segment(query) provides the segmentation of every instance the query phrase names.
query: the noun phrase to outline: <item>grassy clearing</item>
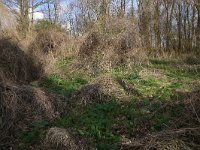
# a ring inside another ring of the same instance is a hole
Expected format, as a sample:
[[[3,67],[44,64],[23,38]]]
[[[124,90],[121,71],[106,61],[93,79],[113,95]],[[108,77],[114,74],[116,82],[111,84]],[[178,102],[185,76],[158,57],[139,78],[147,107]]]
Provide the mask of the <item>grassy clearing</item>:
[[[66,128],[73,128],[78,134],[86,139],[88,143],[94,146],[99,150],[119,150],[118,143],[124,138],[136,138],[149,133],[169,129],[174,126],[173,122],[182,115],[183,115],[185,107],[182,102],[176,103],[173,101],[172,97],[176,92],[177,90],[192,91],[192,86],[189,85],[200,79],[200,69],[196,66],[187,66],[183,63],[178,61],[152,60],[150,66],[136,66],[132,69],[128,70],[124,70],[120,68],[116,68],[105,74],[110,74],[114,77],[128,82],[142,94],[142,97],[134,97],[128,102],[119,103],[117,100],[104,104],[98,104],[75,109],[69,114],[58,119],[55,123],[56,126]],[[60,76],[56,74],[46,78],[41,85],[41,86],[57,93],[68,97],[79,88],[93,78],[75,73],[64,72],[67,74]],[[58,69],[68,70],[68,66],[72,59],[63,59],[56,64]]]
[[[171,60],[151,60],[152,63],[148,66],[142,66],[138,67],[138,66],[135,67],[131,70],[125,70],[125,71],[118,68],[119,69],[113,69],[112,74],[116,77],[127,81],[135,87],[143,96],[152,98],[154,99],[163,101],[170,100],[171,96],[178,90],[182,90],[184,92],[188,91],[192,91],[195,87],[194,86],[194,82],[199,82],[200,80],[200,68],[197,66],[189,66],[180,61]]]

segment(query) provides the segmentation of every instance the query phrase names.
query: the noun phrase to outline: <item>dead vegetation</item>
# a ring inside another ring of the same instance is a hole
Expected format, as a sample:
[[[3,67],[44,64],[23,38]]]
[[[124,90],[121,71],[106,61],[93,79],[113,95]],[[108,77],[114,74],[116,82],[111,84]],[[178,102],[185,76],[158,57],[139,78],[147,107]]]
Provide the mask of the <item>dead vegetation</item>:
[[[29,48],[28,49],[28,54],[32,57],[34,61],[38,62],[38,65],[41,65],[41,68],[43,68],[44,72],[45,73],[49,74],[48,73],[52,72],[53,68],[53,66],[56,60],[61,57],[65,57],[68,52],[67,49],[66,44],[67,46],[67,38],[65,34],[60,32],[54,31],[45,31],[45,30],[39,32],[30,44]]]
[[[184,60],[185,63],[189,65],[199,65],[200,63],[200,62],[199,58],[198,58],[194,56],[187,56]]]
[[[65,51],[66,38],[63,33],[52,32],[54,33],[46,32],[42,32],[37,35],[34,41],[30,44],[29,51],[22,50],[18,43],[18,38],[13,38],[6,34],[1,33],[3,35],[0,39],[0,130],[1,134],[0,141],[0,148],[4,149],[13,148],[19,149],[19,138],[20,134],[29,130],[30,126],[40,121],[46,120],[51,123],[55,118],[58,118],[62,113],[67,112],[66,99],[48,92],[41,89],[23,85],[24,84],[29,84],[29,83],[39,79],[51,67],[53,67],[53,63],[57,57],[62,56]]]
[[[29,83],[32,81],[37,80],[40,76],[42,71],[39,65],[33,61],[33,59],[22,51],[16,42],[11,39],[6,39],[5,37],[1,37],[3,38],[0,38],[0,81],[8,82],[21,83]]]
[[[93,104],[102,103],[108,102],[116,99],[121,101],[125,101],[129,99],[131,97],[129,96],[139,95],[139,92],[132,87],[128,86],[124,81],[119,81],[112,77],[107,75],[103,76],[101,76],[96,79],[88,84],[84,86],[75,93],[72,97],[72,104],[74,101],[75,105],[82,106]]]
[[[121,149],[126,150],[138,149],[139,150],[148,150],[152,149],[161,150],[175,150],[179,149],[182,150],[199,149],[199,145],[198,145],[192,141],[190,141],[191,136],[192,137],[196,139],[197,138],[198,140],[199,136],[200,128],[184,128],[180,129],[168,130],[148,135],[144,138],[142,138],[138,140],[124,140]]]
[[[58,53],[59,53],[60,49],[59,49],[62,45],[62,44],[66,42],[66,35],[65,37],[64,33],[53,31],[47,31],[43,30],[45,31],[40,31],[37,35],[32,43],[31,43],[30,47],[30,51],[33,52],[37,52],[35,51],[47,54],[51,52],[55,54]]]
[[[83,43],[80,48],[78,61],[77,65],[80,69],[93,74],[103,71],[108,71],[112,68],[116,66],[130,67],[134,64],[146,64],[148,61],[146,53],[137,43],[135,46],[128,46],[127,43],[128,42],[124,36],[120,34],[114,38],[112,38],[107,34],[102,34],[97,32],[93,32],[93,33],[89,35]]]
[[[101,76],[92,81],[75,92],[70,101],[68,101],[64,98],[38,88],[34,88],[30,86],[20,86],[15,84],[27,84],[40,78],[45,73],[51,72],[54,62],[59,58],[65,56],[66,52],[67,39],[64,34],[57,32],[41,31],[35,38],[29,46],[27,54],[21,50],[17,43],[10,39],[0,38],[0,116],[0,130],[1,134],[0,141],[0,148],[7,149],[11,147],[18,149],[19,143],[18,138],[19,134],[29,129],[29,126],[39,121],[45,120],[52,122],[66,112],[71,111],[78,106],[85,106],[110,102],[115,99],[120,103],[130,100],[135,97],[143,97],[134,86],[121,79],[116,79],[108,75]],[[93,74],[103,71],[110,71],[113,67],[120,66],[126,68],[130,68],[134,65],[148,64],[148,59],[146,51],[141,46],[140,40],[139,42],[136,35],[134,35],[134,31],[123,30],[119,33],[111,35],[94,32],[87,37],[80,48],[75,66],[82,71]],[[134,139],[127,139],[122,137],[121,149],[126,150],[138,149],[144,150],[157,149],[155,150],[172,149],[199,149],[200,128],[199,127],[200,120],[199,116],[200,114],[199,103],[200,91],[183,94],[184,102],[177,101],[177,103],[183,103],[185,107],[184,115],[176,119],[173,125],[166,130],[153,133],[145,132],[147,128],[144,127],[144,132],[141,137]],[[46,136],[46,141],[37,147],[44,149],[57,149],[84,150],[93,149],[86,146],[83,140],[69,130],[53,127],[48,130]],[[148,69],[142,76],[153,74],[158,79],[164,76],[161,72],[152,72]],[[189,57],[184,61],[190,65],[195,65],[199,63],[198,59]],[[162,109],[167,109],[176,104],[176,100],[173,104],[165,105]],[[151,114],[153,116],[160,110]],[[110,29],[113,34],[115,32]],[[69,106],[65,103],[69,102]],[[117,26],[112,29],[115,30]]]
[[[200,109],[199,105],[200,101],[200,90],[189,93],[182,93],[178,99],[181,100],[174,104],[164,105],[166,106],[162,108],[164,109],[170,109],[170,107],[179,104],[177,103],[182,103],[184,106],[184,114],[180,118],[176,118],[172,126],[168,127],[168,129],[158,132],[154,133],[146,134],[142,137],[135,139],[123,139],[122,145],[121,149],[126,150],[138,149],[139,150],[148,150],[152,149],[161,150],[175,150],[179,149],[184,150],[196,150],[200,148],[199,137],[200,139],[200,127],[199,129],[200,121]],[[153,114],[156,115],[157,111]]]
[[[23,149],[60,150],[109,150],[196,150],[200,149],[200,90],[198,90],[200,81],[200,61],[198,57],[200,45],[200,20],[200,1],[194,0],[190,3],[186,1],[180,2],[175,0],[171,1],[147,1],[143,0],[133,1],[121,0],[117,2],[108,0],[96,1],[84,1],[76,0],[62,4],[56,0],[46,2],[38,0],[31,3],[27,0],[0,0],[0,135],[0,150],[14,149],[19,150]],[[148,55],[160,58],[181,58],[181,63],[160,60],[148,65]],[[43,87],[67,96],[69,99],[54,94],[43,89],[39,88],[42,77],[46,78]],[[36,14],[42,17],[41,22],[34,20]],[[42,138],[34,137],[34,133],[41,134]],[[22,133],[31,133],[26,135],[21,139]],[[39,122],[39,126],[36,130],[34,125]],[[43,121],[48,123],[41,127]],[[146,68],[138,71],[137,68]],[[187,56],[183,58],[185,52]],[[71,63],[75,57],[75,62]],[[195,90],[190,93],[185,92]],[[136,8],[135,2],[138,4]]]
[[[42,90],[43,89],[34,88],[30,86],[14,86],[0,83],[0,88],[0,130],[1,134],[0,141],[0,147],[8,148],[8,146],[13,146],[13,145],[16,141],[19,134],[28,129],[29,125],[33,124],[39,121],[45,120],[52,121],[66,111],[65,99],[64,98]]]
[[[79,139],[78,139],[77,135],[73,135],[72,131],[68,131],[65,129],[54,127],[48,130],[46,137],[46,144],[44,144],[49,146],[45,146],[46,148],[48,147],[48,149],[54,149],[61,150],[65,149],[74,150],[86,150],[90,149],[88,147],[84,146],[85,144],[83,140]]]

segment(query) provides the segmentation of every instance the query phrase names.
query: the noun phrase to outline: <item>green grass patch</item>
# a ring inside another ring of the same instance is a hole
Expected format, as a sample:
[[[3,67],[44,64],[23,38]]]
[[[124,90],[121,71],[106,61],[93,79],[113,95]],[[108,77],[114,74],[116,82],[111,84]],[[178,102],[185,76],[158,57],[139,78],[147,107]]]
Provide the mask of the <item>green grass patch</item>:
[[[56,68],[58,72],[54,74],[48,76],[44,78],[40,84],[40,86],[45,88],[51,91],[64,96],[69,97],[79,88],[83,85],[88,83],[88,81],[92,78],[86,75],[82,74],[81,74],[69,68],[69,64],[75,59],[72,57],[66,57],[66,58],[59,60],[56,62],[55,67]]]
[[[152,101],[148,99],[145,99],[140,101],[134,101],[121,104],[115,101],[108,103],[102,104],[98,104],[91,106],[89,106],[75,110],[70,114],[57,120],[56,122],[56,126],[61,127],[67,128],[71,128],[75,129],[78,133],[86,139],[88,143],[94,146],[99,150],[105,150],[114,149],[118,150],[120,148],[116,145],[121,139],[123,135],[129,138],[134,138],[142,134],[155,131],[162,130],[170,126],[170,122],[178,115],[176,114],[181,115],[183,111],[184,106],[178,106],[181,108],[177,109],[177,107],[170,108],[166,109],[161,109],[165,103],[158,101]],[[163,111],[157,112],[155,116],[151,116],[152,113],[160,109]]]
[[[196,79],[200,79],[200,68],[195,66],[189,65],[187,65],[180,61],[170,60],[160,60],[154,59],[156,60],[151,60],[151,65],[147,67],[149,68],[158,69],[165,71],[166,75],[167,75],[172,78],[184,79],[188,79],[192,80]]]
[[[64,78],[60,77],[57,75],[52,75],[50,76],[45,78],[40,85],[41,86],[45,88],[58,94],[65,95],[63,96],[69,97],[81,86],[87,83],[88,82],[87,79],[82,76],[75,76],[71,78]]]
[[[82,136],[86,138],[87,138],[89,144],[91,144],[95,143],[95,146],[100,148],[101,150],[103,146],[103,148],[108,149],[112,147],[116,147],[117,146],[113,143],[120,141],[120,136],[113,133],[112,130],[112,126],[115,122],[115,118],[119,115],[120,111],[119,113],[120,106],[115,103],[116,102],[110,102],[112,103],[104,104],[98,104],[94,106],[84,107],[86,108],[79,109],[68,116],[61,118],[57,121],[56,125],[60,127],[71,128],[71,127],[75,128],[78,133]]]
[[[154,65],[166,65],[164,66],[173,65],[182,64],[182,62],[178,60],[162,59],[150,59],[150,63]]]
[[[133,69],[124,71],[124,70],[118,68],[118,69],[113,70],[112,75],[117,78],[121,80],[125,80],[129,82],[128,83],[132,84],[134,88],[135,88],[145,97],[149,97],[160,100],[164,101],[169,100],[174,91],[182,87],[183,87],[183,85],[182,81],[178,78],[174,77],[175,78],[167,76],[167,74],[160,75],[161,77],[159,78],[155,76],[151,75],[151,71],[150,73],[147,72],[145,76],[143,75],[142,74],[143,69],[147,69],[146,68],[138,67],[134,68]]]
[[[196,80],[200,80],[200,68],[197,66],[191,66],[185,65],[184,62],[179,61],[181,60],[174,60],[156,59],[152,59],[150,65],[146,66],[136,66],[131,69],[127,70],[120,68],[116,68],[112,70],[111,74],[115,77],[119,79],[128,81],[135,88],[144,96],[147,97],[151,97],[158,100],[166,101],[170,100],[172,95],[174,94],[176,90],[180,90],[183,89],[186,91],[192,91],[193,89],[192,85],[190,84]]]

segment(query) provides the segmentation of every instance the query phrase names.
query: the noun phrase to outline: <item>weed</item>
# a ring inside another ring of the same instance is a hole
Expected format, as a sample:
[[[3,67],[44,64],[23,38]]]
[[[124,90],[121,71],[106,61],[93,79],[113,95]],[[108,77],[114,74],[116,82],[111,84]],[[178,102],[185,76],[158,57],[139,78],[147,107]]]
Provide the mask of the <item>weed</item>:
[[[29,131],[25,131],[21,134],[20,138],[21,144],[20,146],[23,148],[27,147],[27,146],[32,144],[41,143],[42,139],[43,140],[45,136],[45,131],[44,129],[48,126],[48,122],[44,121],[40,121],[40,122],[35,123],[32,127],[31,126]]]
[[[176,109],[173,107],[170,109],[163,109],[154,116],[152,118],[151,114],[156,111],[161,109],[165,103],[160,101],[154,102],[148,99],[145,99],[140,101],[134,101],[120,104],[115,101],[103,104],[98,104],[91,106],[87,106],[83,108],[75,110],[67,116],[61,118],[56,121],[56,125],[60,127],[69,128],[74,128],[79,134],[87,139],[88,143],[94,145],[98,150],[115,149],[117,150],[118,148],[116,143],[120,141],[122,135],[123,135],[129,138],[134,138],[139,135],[144,134],[148,132],[162,130],[168,127],[178,112],[180,116],[183,112],[182,105]]]
[[[69,116],[64,117],[57,120],[56,124],[60,127],[72,127],[76,128],[78,133],[83,136],[89,139],[91,138],[95,140],[98,144],[96,146],[102,142],[108,144],[114,142],[120,141],[120,137],[117,135],[113,134],[112,129],[112,125],[114,124],[116,116],[119,115],[120,106],[113,102],[112,103],[104,104],[98,104],[94,106],[89,106],[85,108],[78,111],[77,113],[75,112]],[[89,141],[89,142],[93,143],[90,141]]]
[[[133,85],[142,95],[142,97],[134,98],[128,102],[119,103],[115,99],[111,102],[86,106],[82,108],[76,108],[66,116],[63,116],[56,121],[55,125],[59,127],[75,129],[79,135],[85,138],[89,144],[94,146],[99,150],[108,150],[110,149],[115,150],[119,149],[117,143],[122,139],[122,135],[128,138],[136,138],[139,136],[147,134],[151,132],[155,132],[167,129],[172,126],[172,123],[184,113],[185,106],[181,102],[176,104],[171,98],[177,89],[185,88],[189,82],[194,81],[195,78],[199,80],[199,69],[190,68],[186,69],[182,69],[183,66],[176,68],[176,62],[181,66],[181,62],[160,60],[154,60],[150,66],[137,67],[127,70],[118,67],[111,70],[111,72],[106,72],[106,74],[110,74],[116,78],[122,80],[124,80]],[[53,75],[47,78],[47,79],[42,86],[43,86],[65,96],[69,96],[82,85],[86,84],[89,78],[83,76],[78,74],[68,74],[68,78],[62,78],[57,75]],[[67,69],[68,59],[60,61],[58,66],[61,66]],[[161,73],[157,76],[150,72],[155,69]]]
[[[57,75],[52,75],[44,79],[40,85],[41,86],[50,90],[58,94],[65,95],[63,96],[69,97],[82,85],[86,84],[87,82],[87,80],[81,76],[77,76],[72,78],[73,79],[67,79],[60,77]]]
[[[45,88],[49,90],[58,94],[65,95],[63,96],[69,97],[79,88],[83,85],[87,83],[88,83],[89,77],[85,75],[80,74],[76,72],[68,72],[61,75],[58,73],[51,75],[45,78],[44,79],[41,83],[40,86]],[[60,60],[59,59],[55,65],[55,67],[59,70],[69,70],[68,65],[72,62],[74,58],[72,57],[67,57],[65,58]]]
[[[150,62],[154,65],[163,65],[167,66],[170,65],[174,65],[181,64],[181,62],[177,60],[172,60],[158,59],[150,59]]]

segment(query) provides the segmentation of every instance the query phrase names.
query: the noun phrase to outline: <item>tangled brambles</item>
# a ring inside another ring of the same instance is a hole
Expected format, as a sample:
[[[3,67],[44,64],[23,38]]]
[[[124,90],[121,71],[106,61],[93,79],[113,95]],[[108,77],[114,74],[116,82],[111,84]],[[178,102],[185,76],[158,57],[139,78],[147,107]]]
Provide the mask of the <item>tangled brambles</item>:
[[[32,58],[25,54],[14,41],[11,41],[11,39],[0,38],[0,81],[4,81],[18,83],[28,83],[35,80],[39,78],[41,74],[41,69],[32,59]]]
[[[0,146],[6,148],[11,145],[15,143],[20,133],[27,129],[28,126],[37,122],[40,121],[44,120],[51,121],[58,117],[66,110],[66,106],[64,100],[66,100],[62,97],[57,96],[51,93],[43,91],[43,90],[35,88],[28,86],[12,86],[8,85],[0,84],[0,134],[1,132],[0,141]]]
[[[92,34],[87,37],[85,41],[80,48],[79,54],[78,65],[77,65],[80,69],[92,74],[94,74],[103,71],[108,71],[112,68],[116,66],[130,67],[134,64],[140,64],[147,63],[148,61],[145,51],[137,46],[133,48],[126,45],[126,38],[121,35],[120,36],[115,38],[111,38],[109,35],[105,34],[104,35],[97,32],[93,32]]]
[[[66,46],[67,40],[66,35],[65,35],[62,33],[54,31],[40,31],[30,45],[28,49],[29,49],[29,53],[35,61],[39,62],[39,66],[40,64],[44,71],[44,73],[48,73],[52,71],[53,67],[54,62],[55,64],[56,59],[60,57],[64,57],[66,52]]]
[[[119,60],[118,65],[120,66],[121,64],[121,66],[130,68],[135,65],[137,65],[148,64],[148,60],[146,52],[141,48],[134,48],[136,49],[132,49],[126,50],[128,51],[123,54],[119,55]]]
[[[184,106],[184,114],[179,116],[178,118],[174,118],[174,121],[171,126],[168,126],[168,129],[159,132],[147,134],[143,137],[135,139],[128,140],[124,139],[123,140],[121,149],[126,150],[138,149],[139,150],[149,150],[153,149],[158,150],[191,150],[189,149],[195,150],[199,149],[200,141],[200,106],[199,108],[200,100],[200,91],[193,91],[195,92],[187,93],[183,93],[176,103],[165,105],[165,107],[163,107],[161,111],[173,109],[174,107],[178,107],[180,104]],[[154,115],[156,115],[157,112],[156,111]]]
[[[133,94],[138,94],[138,93],[133,87],[128,89],[123,83],[123,81],[118,81],[115,79],[109,76],[101,76],[95,80],[91,82],[87,85],[82,87],[81,89],[76,92],[72,98],[72,101],[76,103],[76,105],[80,105],[81,106],[93,104],[98,103],[102,103],[111,101],[116,99],[121,101],[128,100],[132,94],[133,97]],[[132,92],[135,90],[135,93]]]
[[[59,51],[59,47],[66,41],[66,38],[64,34],[59,32],[53,31],[42,31],[38,33],[35,39],[32,43],[30,47],[30,50],[35,51],[39,51],[43,53],[47,53],[46,54],[50,52],[56,53],[56,51]]]
[[[111,42],[107,37],[100,34],[96,32],[95,32],[90,35],[87,38],[83,44],[81,45],[79,53],[79,61],[81,62],[78,62],[80,66],[79,67],[85,71],[89,72],[90,73],[95,73],[93,74],[100,72],[104,70],[110,70],[116,62],[117,60],[117,56],[115,52],[115,49]]]

